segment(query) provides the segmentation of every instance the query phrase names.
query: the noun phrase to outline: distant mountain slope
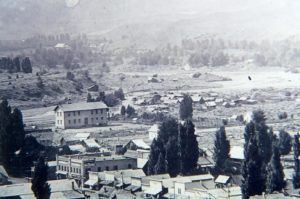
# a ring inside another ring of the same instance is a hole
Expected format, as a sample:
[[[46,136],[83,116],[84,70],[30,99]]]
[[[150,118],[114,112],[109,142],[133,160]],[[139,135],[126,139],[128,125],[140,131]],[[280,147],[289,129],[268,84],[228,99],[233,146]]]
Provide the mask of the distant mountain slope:
[[[128,0],[124,1],[112,0],[81,0],[75,7],[69,8],[63,0],[45,0],[41,1],[37,0],[0,0],[0,38],[12,39],[23,38],[31,34],[46,33],[55,33],[66,32],[75,33],[84,32],[93,35],[104,35],[111,38],[121,45],[154,46],[162,42],[177,42],[184,38],[188,38],[209,35],[215,35],[222,37],[233,39],[280,39],[292,36],[298,37],[300,32],[300,12],[298,11],[300,6],[300,1],[284,0],[168,0]]]

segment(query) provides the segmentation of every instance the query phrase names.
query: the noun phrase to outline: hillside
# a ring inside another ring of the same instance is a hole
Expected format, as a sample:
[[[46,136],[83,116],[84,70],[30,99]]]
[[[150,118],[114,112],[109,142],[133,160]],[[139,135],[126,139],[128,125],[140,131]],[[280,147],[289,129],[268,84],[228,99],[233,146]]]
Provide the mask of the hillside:
[[[115,2],[110,0],[99,1],[95,0],[82,0],[73,7],[68,7],[67,1],[51,0],[38,1],[34,0],[14,0],[13,3],[6,1],[0,1],[0,6],[1,10],[0,17],[0,37],[7,39],[17,39],[24,38],[30,35],[42,33],[46,34],[63,32],[80,33],[84,32],[93,35],[103,35],[117,41],[125,34],[128,41],[122,41],[121,45],[135,44],[139,46],[148,46],[156,45],[161,42],[177,42],[186,37],[200,37],[212,35],[233,39],[280,39],[293,36],[299,37],[300,29],[298,22],[300,18],[300,14],[297,9],[300,5],[300,2],[291,1],[269,0],[258,1],[218,0],[201,1],[191,0],[184,1],[174,0],[161,1],[157,0],[150,1],[146,0],[131,0],[119,2]]]

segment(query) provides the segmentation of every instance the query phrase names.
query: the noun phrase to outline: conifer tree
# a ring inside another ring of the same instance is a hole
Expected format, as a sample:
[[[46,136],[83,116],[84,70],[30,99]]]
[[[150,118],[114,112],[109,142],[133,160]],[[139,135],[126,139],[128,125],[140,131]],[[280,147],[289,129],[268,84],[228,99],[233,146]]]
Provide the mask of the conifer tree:
[[[165,158],[162,152],[160,152],[158,158],[157,162],[154,168],[155,172],[153,173],[158,174],[165,174],[167,172]]]
[[[191,174],[192,171],[196,169],[199,156],[199,150],[197,138],[195,134],[195,128],[193,123],[189,120],[187,120],[182,127],[179,128],[179,139],[178,144],[179,142],[179,147],[180,153],[179,151],[180,161],[181,165],[180,166],[181,173],[184,175]]]
[[[285,155],[289,154],[290,150],[291,152],[292,143],[292,139],[290,135],[285,131],[284,130],[280,130],[279,136],[279,140],[278,144],[279,150],[281,155]]]
[[[50,197],[51,191],[50,186],[47,182],[48,170],[48,166],[43,156],[40,156],[36,165],[34,169],[34,175],[32,180],[32,184],[31,188],[34,194],[37,199],[49,199]]]
[[[259,152],[257,146],[257,142],[255,138],[251,137],[248,142],[247,146],[247,153],[245,153],[245,161],[243,162],[242,177],[243,175],[242,186],[242,195],[243,199],[248,199],[251,197],[249,196],[260,195],[263,191],[263,183],[261,179],[261,173],[259,172],[261,168],[262,161],[259,155]]]
[[[22,62],[22,71],[25,73],[32,73],[32,67],[31,62],[29,58],[30,57],[26,57]]]
[[[121,110],[120,112],[122,116],[125,116],[126,112],[126,109],[124,105],[122,105]]]
[[[157,143],[156,139],[153,139],[153,140],[150,147],[150,152],[148,161],[147,174],[150,175],[154,175],[155,173],[155,166],[157,162],[159,154],[160,154],[160,150],[158,145],[158,141]]]
[[[183,99],[180,103],[179,111],[179,115],[181,120],[190,119],[192,118],[193,112],[193,102],[192,98],[188,95],[184,95]]]
[[[214,170],[215,174],[224,174],[226,165],[226,162],[229,158],[230,146],[229,142],[226,137],[225,127],[223,125],[216,133],[215,143],[214,148],[214,153],[213,158],[215,163]]]
[[[293,181],[293,185],[295,189],[298,188],[300,188],[300,172],[299,155],[300,155],[299,134],[296,134],[294,137],[293,152],[294,150],[294,168]]]
[[[273,152],[272,157],[268,165],[267,166],[267,172],[266,189],[267,193],[271,193],[275,191],[280,191],[284,188],[285,184],[284,177],[283,168],[280,161],[280,156],[279,151],[277,146],[273,146]]]

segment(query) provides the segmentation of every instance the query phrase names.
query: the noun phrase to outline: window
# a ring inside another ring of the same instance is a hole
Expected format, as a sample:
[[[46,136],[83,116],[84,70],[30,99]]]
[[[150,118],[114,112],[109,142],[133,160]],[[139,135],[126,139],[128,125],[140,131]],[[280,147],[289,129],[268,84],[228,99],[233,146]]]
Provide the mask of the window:
[[[93,114],[93,110],[91,110],[91,114]]]
[[[98,114],[98,110],[96,108],[95,113]]]
[[[58,170],[62,169],[61,168],[60,164],[59,166],[58,164]]]
[[[98,121],[98,117],[96,117],[97,122]]]
[[[182,189],[178,188],[178,194],[181,194],[181,190]]]
[[[62,116],[62,112],[60,112],[60,116]]]
[[[78,123],[80,124],[81,123],[81,119],[78,119]]]
[[[103,112],[102,108],[100,111],[101,115]]]
[[[93,123],[94,119],[95,118],[91,118],[91,122]]]
[[[73,115],[74,116],[76,116],[76,112],[74,110]]]
[[[78,111],[78,115],[80,115],[80,111]]]
[[[70,117],[70,113],[68,113],[68,117]]]
[[[76,119],[74,119],[74,124],[76,124]]]
[[[71,120],[67,121],[70,123],[68,124],[71,124]]]
[[[59,120],[57,120],[57,124],[59,124]]]
[[[132,169],[132,165],[130,164],[128,164],[128,169]]]
[[[109,171],[109,166],[106,166],[106,171]]]
[[[116,164],[114,167],[114,170],[118,170],[118,166]]]
[[[59,116],[59,112],[57,112],[57,116]]]
[[[101,121],[102,120],[105,118],[101,117]]]
[[[101,172],[101,167],[98,167],[98,172]]]

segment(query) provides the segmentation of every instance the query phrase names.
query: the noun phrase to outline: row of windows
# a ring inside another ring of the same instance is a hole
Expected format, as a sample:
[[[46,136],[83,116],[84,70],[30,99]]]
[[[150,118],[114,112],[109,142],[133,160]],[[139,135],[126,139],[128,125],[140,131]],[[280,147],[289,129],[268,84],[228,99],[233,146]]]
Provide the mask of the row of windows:
[[[73,114],[73,116],[76,116],[76,112],[79,117],[80,115],[80,111],[75,111],[71,112],[68,112],[68,117],[72,116],[70,115]],[[90,112],[93,116],[94,112],[96,114],[98,114],[100,111],[100,114],[103,114],[103,109],[100,109],[98,113],[98,110],[97,109],[95,110],[91,110]]]
[[[62,112],[57,112],[57,116],[62,116]]]
[[[78,124],[81,124],[81,119],[76,119],[78,120],[74,119],[73,122],[73,124],[76,124],[78,121]],[[91,118],[91,123],[93,123],[94,122],[94,118]],[[72,120],[68,120],[68,123],[71,124],[72,124]],[[99,119],[97,116],[95,119],[97,122]],[[103,120],[104,120],[104,119],[102,116],[100,119]]]
[[[76,168],[70,167],[70,169],[71,174],[72,173],[76,173],[80,174],[81,173],[81,169],[80,168]],[[58,165],[58,170],[70,172],[69,171],[68,169],[69,167],[67,166]]]
[[[60,123],[62,126],[62,120],[57,120],[57,124],[59,125]]]
[[[113,170],[118,170],[118,165],[114,165],[113,168]],[[105,168],[106,171],[109,171],[110,169],[109,165],[108,167],[107,165]],[[99,166],[97,169],[98,172],[101,172],[102,170],[101,166],[100,168]],[[128,164],[128,169],[132,169],[132,165],[130,164]]]

